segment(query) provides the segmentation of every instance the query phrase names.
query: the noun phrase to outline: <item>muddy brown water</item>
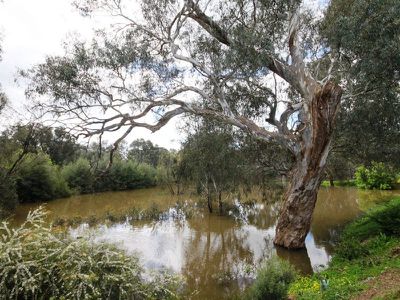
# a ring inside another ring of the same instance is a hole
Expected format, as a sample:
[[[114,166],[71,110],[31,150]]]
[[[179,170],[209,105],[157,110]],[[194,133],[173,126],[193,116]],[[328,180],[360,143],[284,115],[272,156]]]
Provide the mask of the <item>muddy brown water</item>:
[[[190,219],[166,219],[162,221],[141,221],[117,223],[104,223],[91,230],[91,235],[95,242],[105,241],[114,243],[128,252],[138,255],[147,270],[164,268],[183,275],[186,280],[191,299],[231,299],[250,283],[255,268],[264,260],[275,254],[289,261],[302,273],[309,274],[328,263],[334,251],[335,243],[344,225],[375,204],[388,199],[395,195],[400,195],[400,191],[362,191],[352,188],[336,188],[321,188],[313,218],[311,230],[306,239],[306,249],[298,251],[289,251],[274,247],[273,242],[275,224],[279,208],[279,200],[272,203],[255,200],[253,205],[244,207],[236,200],[236,218],[229,216],[220,216],[200,210]],[[50,212],[50,219],[98,216],[108,213],[122,213],[130,208],[145,209],[152,205],[156,205],[162,210],[166,210],[179,200],[194,200],[184,195],[177,197],[169,195],[168,191],[156,188],[122,192],[110,192],[98,194],[78,196],[55,200],[44,205]],[[40,204],[25,204],[19,206],[12,221],[15,225],[23,222],[29,210],[36,208]],[[88,224],[84,224],[69,229],[72,236],[83,236],[88,230]]]

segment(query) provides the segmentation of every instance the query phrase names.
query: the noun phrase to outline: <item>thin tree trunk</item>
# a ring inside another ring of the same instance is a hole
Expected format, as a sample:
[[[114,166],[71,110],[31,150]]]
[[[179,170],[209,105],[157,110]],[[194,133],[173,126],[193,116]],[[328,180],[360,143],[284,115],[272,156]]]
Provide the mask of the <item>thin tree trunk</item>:
[[[212,198],[210,184],[210,180],[207,175],[206,178],[206,185],[205,185],[207,192],[207,204],[209,212],[210,213],[212,213],[213,210],[212,205]]]
[[[301,138],[301,150],[296,158],[296,162],[294,168],[291,173],[291,181],[287,188],[283,206],[279,215],[274,243],[277,245],[293,249],[305,247],[305,239],[310,227],[313,213],[316,202],[318,190],[324,175],[324,169],[329,150],[334,123],[341,96],[341,88],[333,83],[328,83],[315,92],[309,108],[309,114],[310,124],[304,128]]]
[[[212,208],[212,200],[210,190],[209,188],[207,191],[207,202],[209,213],[212,213],[213,209]]]
[[[220,189],[218,193],[218,197],[219,211],[219,212],[221,216],[223,212],[222,197],[222,193]]]

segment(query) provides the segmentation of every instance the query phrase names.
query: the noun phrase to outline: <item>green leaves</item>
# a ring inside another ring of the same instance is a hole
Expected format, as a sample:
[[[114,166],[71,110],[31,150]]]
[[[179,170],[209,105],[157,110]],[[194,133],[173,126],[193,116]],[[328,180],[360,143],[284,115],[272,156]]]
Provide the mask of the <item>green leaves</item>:
[[[249,289],[247,293],[246,298],[251,300],[274,299],[278,300],[281,299],[286,299],[289,286],[295,279],[296,273],[293,267],[287,262],[280,259],[276,257],[273,257],[266,260],[261,267],[257,272],[257,276],[255,281]]]
[[[358,167],[355,173],[355,179],[357,187],[364,189],[375,189],[386,190],[391,189],[395,179],[395,173],[387,166],[383,163],[372,162],[371,168],[367,168],[363,166]]]
[[[332,0],[329,6],[320,28],[328,50],[339,55],[337,76],[342,82],[345,91],[338,123],[337,143],[344,153],[345,158],[351,152],[352,160],[360,163],[367,164],[374,160],[400,166],[400,154],[399,150],[400,132],[400,104],[399,89],[400,53],[400,33],[399,29],[400,19],[400,2],[395,0],[384,0],[380,1],[368,0]]]
[[[24,298],[29,299],[151,299],[177,299],[176,291],[180,283],[179,278],[168,274],[158,274],[149,281],[145,281],[142,276],[143,270],[136,257],[127,255],[113,246],[103,243],[94,244],[92,240],[67,238],[62,234],[55,233],[52,228],[44,225],[45,212],[41,208],[30,213],[25,223],[16,229],[10,229],[6,223],[0,224],[0,299]]]

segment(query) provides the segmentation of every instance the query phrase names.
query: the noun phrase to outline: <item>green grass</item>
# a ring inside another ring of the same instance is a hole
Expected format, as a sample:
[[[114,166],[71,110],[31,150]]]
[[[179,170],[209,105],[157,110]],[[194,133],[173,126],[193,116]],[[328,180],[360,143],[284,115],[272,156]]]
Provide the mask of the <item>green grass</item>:
[[[372,278],[376,277],[386,271],[394,269],[400,270],[400,255],[396,255],[394,250],[400,248],[400,196],[383,205],[377,206],[362,217],[349,225],[343,233],[335,255],[328,269],[308,277],[298,277],[296,281],[290,286],[289,293],[296,299],[350,299],[364,290],[368,288],[368,281]],[[321,287],[321,280],[328,280],[328,287],[323,291]],[[391,299],[389,294],[385,299]]]

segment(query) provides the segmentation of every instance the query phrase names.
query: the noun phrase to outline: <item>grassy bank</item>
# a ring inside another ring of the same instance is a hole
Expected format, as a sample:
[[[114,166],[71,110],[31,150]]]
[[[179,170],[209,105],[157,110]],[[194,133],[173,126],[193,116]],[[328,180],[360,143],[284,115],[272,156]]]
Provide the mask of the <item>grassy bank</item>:
[[[343,233],[335,255],[328,269],[309,277],[298,277],[296,281],[292,283],[289,292],[291,299],[400,299],[400,243],[400,196],[385,204],[376,207],[348,226]]]

